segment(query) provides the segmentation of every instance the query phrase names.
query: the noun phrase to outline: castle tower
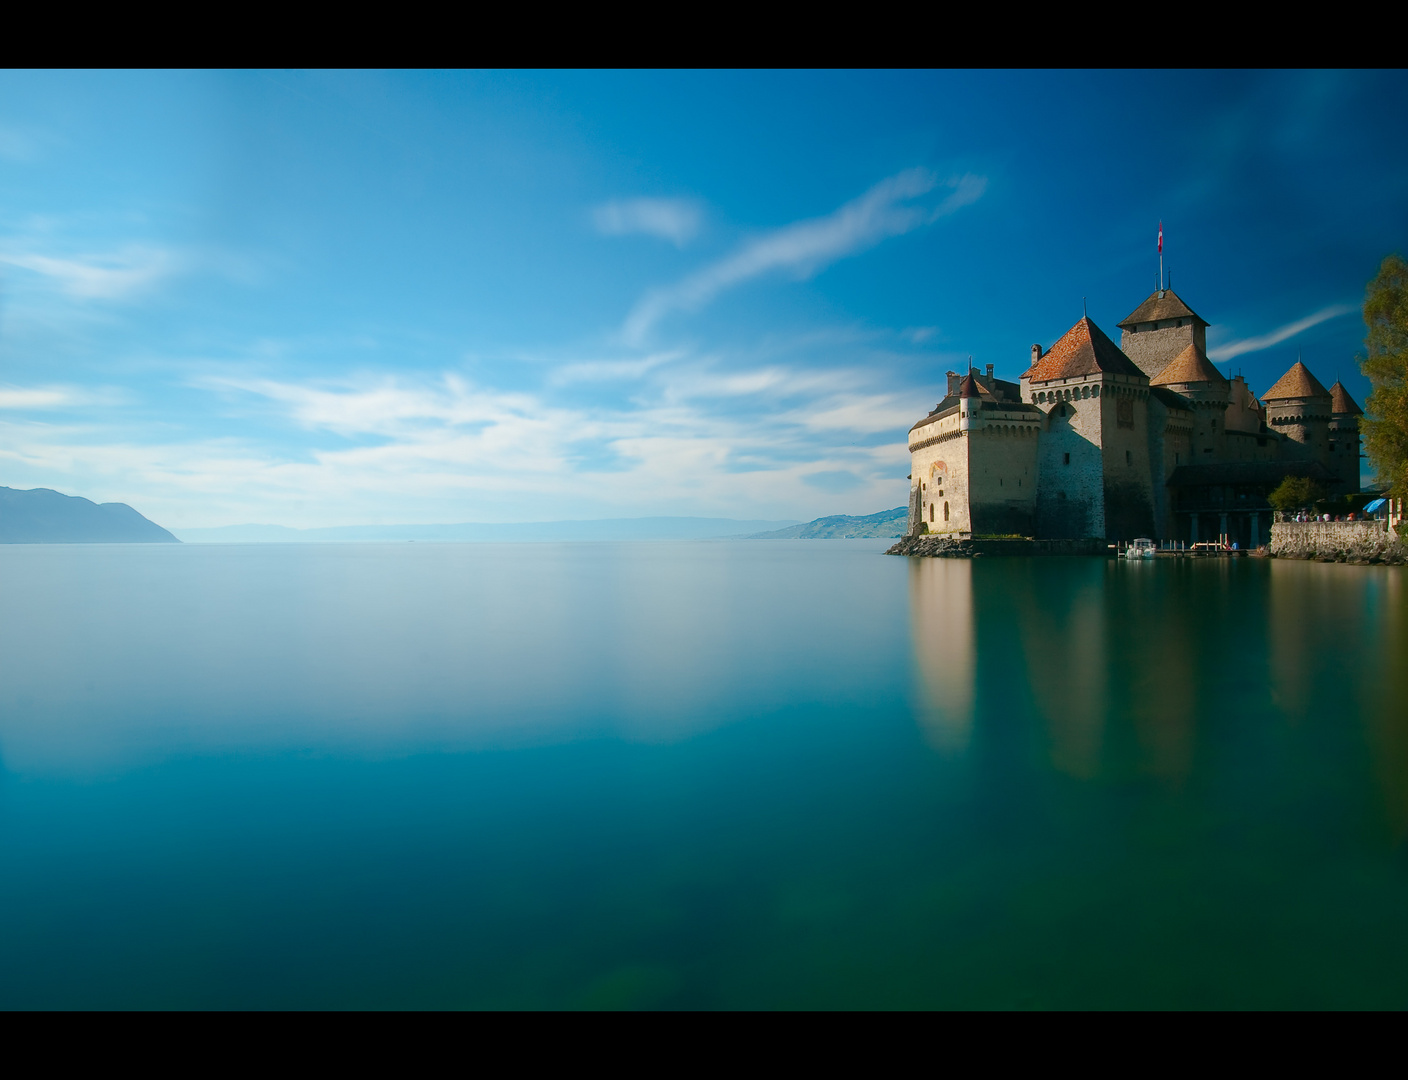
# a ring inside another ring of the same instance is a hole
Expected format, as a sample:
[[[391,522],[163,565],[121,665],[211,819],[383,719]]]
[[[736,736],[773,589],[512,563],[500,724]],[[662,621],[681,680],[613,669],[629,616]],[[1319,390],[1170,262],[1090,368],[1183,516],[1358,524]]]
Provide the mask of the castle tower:
[[[1164,387],[1180,395],[1194,405],[1194,428],[1192,433],[1189,465],[1223,459],[1225,443],[1225,415],[1231,400],[1231,383],[1209,361],[1204,350],[1191,341],[1181,352],[1166,364],[1156,377],[1151,379],[1151,386]]]
[[[1155,292],[1118,324],[1122,330],[1121,350],[1151,379],[1160,374],[1164,367],[1191,345],[1206,355],[1206,329],[1209,324],[1199,316],[1170,289],[1162,289]]]
[[[1097,537],[1121,541],[1155,534],[1149,442],[1149,378],[1086,316],[1044,353],[1033,347],[1033,364],[1022,377],[1023,397],[1045,414],[1039,446],[1039,484],[1037,496],[1037,536],[1052,538]]]
[[[1331,413],[1329,429],[1329,468],[1338,477],[1346,492],[1357,493],[1360,489],[1360,439],[1358,418],[1363,415],[1362,411],[1350,396],[1339,380],[1330,388],[1331,400]]]
[[[1262,397],[1267,407],[1267,422],[1271,429],[1285,436],[1288,442],[1283,444],[1289,456],[1302,460],[1318,461],[1330,467],[1329,434],[1332,405],[1331,394],[1299,359]]]

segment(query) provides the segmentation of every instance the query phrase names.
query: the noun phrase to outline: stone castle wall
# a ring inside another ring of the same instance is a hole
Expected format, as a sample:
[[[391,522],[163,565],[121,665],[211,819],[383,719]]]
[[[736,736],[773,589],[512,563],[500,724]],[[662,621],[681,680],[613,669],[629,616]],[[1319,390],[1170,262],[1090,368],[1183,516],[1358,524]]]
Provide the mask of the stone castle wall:
[[[1073,381],[1068,385],[1042,388],[1042,392],[1063,394],[1062,401],[1047,408],[1046,422],[1039,440],[1039,482],[1037,508],[1037,535],[1049,537],[1103,537],[1105,533],[1101,400],[1097,397],[1077,398],[1082,389],[1090,391],[1089,385]]]
[[[1128,330],[1123,330],[1120,346],[1121,350],[1151,379],[1157,376],[1169,362],[1191,343],[1195,343],[1206,352],[1205,328],[1190,322],[1184,326],[1142,331],[1133,334]]]
[[[1274,557],[1294,559],[1328,559],[1338,561],[1402,561],[1406,554],[1404,546],[1388,529],[1385,522],[1369,520],[1349,522],[1276,522],[1272,524],[1270,552]]]
[[[981,426],[970,433],[969,494],[974,534],[1031,536],[1035,534],[1038,485],[1038,450],[1040,422],[1030,413],[1016,413],[1012,419],[1002,417],[999,412],[991,417],[985,415]]]
[[[1107,383],[1101,398],[1103,487],[1105,530],[1096,534],[1112,541],[1154,536],[1155,526],[1149,441],[1149,392],[1146,387]]]
[[[960,429],[959,411],[955,409],[948,414],[911,432],[911,498],[918,504],[919,532],[971,532],[969,492],[969,432]],[[946,505],[949,509],[946,522],[944,510]]]

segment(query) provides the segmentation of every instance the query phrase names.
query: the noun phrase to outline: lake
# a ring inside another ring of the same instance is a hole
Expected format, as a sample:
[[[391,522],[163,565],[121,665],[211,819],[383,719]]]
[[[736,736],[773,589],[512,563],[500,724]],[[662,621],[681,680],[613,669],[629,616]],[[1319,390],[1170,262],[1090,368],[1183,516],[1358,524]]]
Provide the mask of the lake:
[[[1262,560],[902,559],[880,554],[890,541],[715,541],[635,543],[0,546],[0,1008],[1400,1008],[1408,1006],[1408,589],[1403,569]]]

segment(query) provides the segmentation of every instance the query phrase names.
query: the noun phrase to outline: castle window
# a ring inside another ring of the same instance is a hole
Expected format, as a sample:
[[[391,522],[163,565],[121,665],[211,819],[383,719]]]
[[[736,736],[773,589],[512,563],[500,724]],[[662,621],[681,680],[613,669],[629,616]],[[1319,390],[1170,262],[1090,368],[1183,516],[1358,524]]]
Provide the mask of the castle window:
[[[1070,452],[1063,453],[1063,464],[1068,465],[1070,464]]]
[[[931,502],[930,507],[930,522],[932,523],[934,520],[934,506]]]
[[[946,523],[949,519],[949,505],[946,501],[944,504],[944,520]]]
[[[1130,450],[1126,450],[1126,465],[1132,465],[1132,454]]]

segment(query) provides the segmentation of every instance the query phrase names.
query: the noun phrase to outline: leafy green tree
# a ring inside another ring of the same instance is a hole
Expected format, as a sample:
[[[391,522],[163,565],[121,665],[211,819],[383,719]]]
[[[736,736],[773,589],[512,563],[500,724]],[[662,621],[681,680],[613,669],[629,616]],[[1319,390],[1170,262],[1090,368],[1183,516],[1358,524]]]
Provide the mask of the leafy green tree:
[[[1274,509],[1282,511],[1291,511],[1307,508],[1322,498],[1324,494],[1321,485],[1309,478],[1286,476],[1277,487],[1268,495],[1268,500]]]
[[[1377,276],[1367,287],[1364,311],[1367,356],[1361,360],[1361,369],[1372,385],[1361,426],[1367,455],[1380,481],[1388,484],[1393,494],[1400,497],[1408,496],[1408,263],[1394,253],[1384,259]]]

